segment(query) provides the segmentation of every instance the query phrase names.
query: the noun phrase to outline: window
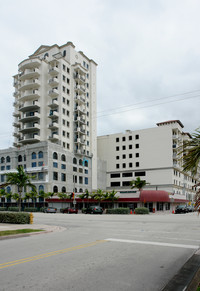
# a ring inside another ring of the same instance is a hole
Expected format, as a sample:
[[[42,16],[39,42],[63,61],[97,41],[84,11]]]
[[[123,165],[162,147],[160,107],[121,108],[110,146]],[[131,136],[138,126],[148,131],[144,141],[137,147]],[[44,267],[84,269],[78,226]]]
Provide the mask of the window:
[[[58,163],[57,162],[53,162],[53,166],[54,168],[58,168]]]
[[[68,88],[67,90],[67,94],[70,94],[70,90]]]
[[[1,159],[1,163],[4,163],[5,162],[5,158],[3,156]]]
[[[58,180],[58,172],[53,172],[53,180]]]
[[[58,159],[58,155],[55,151],[53,154],[53,159]]]
[[[132,149],[132,145],[129,145],[129,149]]]
[[[119,137],[117,137],[116,140],[116,142],[119,142]]]
[[[66,89],[64,85],[62,88],[63,93],[64,92],[65,92]]]
[[[1,166],[1,171],[5,170],[5,166]]]
[[[130,186],[130,181],[123,181],[122,184],[122,186],[127,186],[125,187]]]
[[[77,159],[75,158],[73,158],[73,164],[77,164]]]
[[[32,164],[32,167],[36,167],[37,165],[36,161],[35,163],[34,161]]]
[[[136,162],[136,167],[139,167],[139,162]]]
[[[126,141],[126,137],[122,137],[122,141]]]
[[[88,161],[86,159],[84,165],[86,167],[88,167]]]
[[[86,168],[85,170],[85,174],[88,174],[88,170]]]
[[[118,156],[116,156],[117,161],[120,157]]]
[[[123,157],[121,158],[126,159],[126,155],[125,154],[121,156]]]
[[[128,172],[126,173],[122,173],[122,177],[132,177],[132,172]]]
[[[110,185],[112,187],[120,187],[120,182],[111,182]]]
[[[139,157],[139,153],[137,153],[136,152],[135,157]]]
[[[118,164],[116,164],[116,168],[119,169],[120,167],[120,165]]]
[[[38,156],[39,160],[41,158],[43,158],[43,152],[41,151],[39,151]]]
[[[139,148],[139,144],[135,144],[135,148]]]
[[[142,176],[146,176],[146,172],[135,172],[135,177]]]
[[[110,178],[119,178],[120,177],[120,173],[112,173],[114,174],[110,174]]]
[[[139,139],[139,135],[137,135],[139,134],[135,135],[135,139]]]
[[[66,157],[63,153],[61,156],[61,160],[64,161],[66,161]]]
[[[63,98],[63,102],[65,105],[65,100],[66,100],[64,96]]]
[[[5,175],[1,175],[1,182],[4,182],[5,180]]]
[[[67,69],[67,73],[70,73],[70,69],[68,67]]]
[[[63,53],[63,57],[67,56],[66,55],[66,50],[64,50]]]
[[[70,80],[71,79],[67,78],[67,84],[70,84]]]
[[[129,140],[132,140],[132,136],[129,136]]]
[[[56,193],[58,193],[58,187],[56,186],[53,187],[53,192]]]
[[[129,167],[131,168],[133,166],[132,163],[129,163]]]
[[[61,173],[61,181],[66,181],[66,174],[65,173]]]
[[[85,184],[88,185],[88,177],[85,177]]]
[[[61,169],[66,169],[66,165],[65,164],[61,164]]]
[[[116,151],[119,151],[119,146],[117,146],[116,149]]]
[[[43,161],[39,161],[38,164],[39,167],[42,167],[44,165]]]
[[[82,184],[83,182],[83,177],[81,176],[79,176],[79,184]]]
[[[66,67],[63,63],[63,69],[65,72],[66,68]]]
[[[34,151],[32,154],[32,159],[36,159],[36,153]]]
[[[63,76],[63,81],[67,80],[66,79],[66,78],[63,74],[62,78]]]
[[[124,168],[126,168],[126,163],[123,163],[122,166]]]
[[[38,180],[43,180],[43,172],[39,172],[38,175]]]
[[[126,150],[126,146],[122,146],[122,150]]]
[[[66,193],[66,187],[62,187],[62,193]]]
[[[10,156],[7,156],[6,158],[6,162],[9,163],[10,163]]]
[[[82,159],[81,158],[79,161],[79,165],[81,165],[82,167],[83,163]]]
[[[129,154],[129,158],[132,158],[132,154]]]
[[[22,156],[20,154],[18,157],[18,162],[22,162]],[[33,156],[32,157],[33,159]],[[2,161],[1,162],[2,164]]]

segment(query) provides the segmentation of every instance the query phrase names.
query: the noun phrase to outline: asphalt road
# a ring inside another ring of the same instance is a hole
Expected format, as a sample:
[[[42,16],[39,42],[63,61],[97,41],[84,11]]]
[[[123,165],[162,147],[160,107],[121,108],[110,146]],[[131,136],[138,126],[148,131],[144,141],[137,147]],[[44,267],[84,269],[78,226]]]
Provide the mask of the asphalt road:
[[[39,213],[34,215],[34,224],[41,224],[63,226],[61,230],[56,232],[0,241],[0,291],[25,290],[45,290],[102,291],[112,291],[125,290],[138,291],[143,290],[154,291],[161,290],[200,246],[200,218],[196,213],[176,215],[172,214],[126,215],[46,214]]]

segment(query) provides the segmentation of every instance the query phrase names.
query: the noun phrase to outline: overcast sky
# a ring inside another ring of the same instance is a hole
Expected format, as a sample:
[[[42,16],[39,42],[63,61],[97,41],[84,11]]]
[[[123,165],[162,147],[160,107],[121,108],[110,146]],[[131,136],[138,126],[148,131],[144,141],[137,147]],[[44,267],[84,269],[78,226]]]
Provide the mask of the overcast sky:
[[[0,148],[6,148],[12,146],[13,140],[12,115],[14,98],[13,75],[17,73],[19,63],[30,55],[41,45],[62,45],[69,41],[73,41],[77,51],[82,51],[90,58],[98,63],[97,72],[97,108],[98,116],[97,121],[98,135],[122,132],[128,129],[133,130],[154,127],[159,122],[175,119],[179,119],[185,126],[184,130],[191,133],[200,126],[200,16],[200,0],[194,0],[78,0],[74,1],[64,0],[37,0],[31,1],[21,0],[0,1],[0,23],[1,47],[0,62],[1,66],[0,75]]]

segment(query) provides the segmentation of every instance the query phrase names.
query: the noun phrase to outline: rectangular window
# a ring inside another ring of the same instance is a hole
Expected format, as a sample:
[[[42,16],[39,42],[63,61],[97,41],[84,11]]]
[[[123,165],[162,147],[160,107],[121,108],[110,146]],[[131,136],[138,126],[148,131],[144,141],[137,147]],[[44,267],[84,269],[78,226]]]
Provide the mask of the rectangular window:
[[[111,182],[110,185],[112,187],[120,187],[120,182]]]
[[[1,166],[1,171],[5,170],[5,166]]]
[[[117,137],[116,140],[116,142],[119,142],[119,137]]]
[[[130,181],[123,181],[122,183],[122,187],[123,186],[127,187],[130,186]]]
[[[122,177],[132,177],[132,172],[128,172],[126,173],[122,173]]]
[[[85,170],[85,174],[88,174],[88,170],[86,168]]]
[[[126,141],[126,137],[122,137],[122,141]]]
[[[38,175],[38,180],[43,180],[43,172],[39,172]]]
[[[123,163],[122,166],[124,168],[126,168],[126,163]]]
[[[129,140],[132,140],[132,136],[129,136]]]
[[[110,174],[110,178],[119,178],[120,177],[120,173],[112,173],[114,174]]]
[[[67,69],[67,73],[70,73],[70,69],[68,67]]]
[[[65,82],[66,78],[63,74],[63,82],[64,80]]]
[[[54,168],[58,168],[58,163],[57,162],[53,162],[53,166]]]
[[[132,149],[132,145],[129,145],[129,149]]]
[[[137,153],[136,152],[135,157],[139,157],[139,153]]]
[[[53,180],[58,180],[58,172],[53,172]]]
[[[66,181],[66,174],[65,173],[61,173],[61,181]]]
[[[131,163],[129,163],[129,168],[132,168],[133,164]]]
[[[70,80],[71,79],[67,78],[67,84],[70,84]]]
[[[65,92],[66,89],[64,85],[62,88],[63,93],[64,92]]]
[[[136,167],[139,167],[139,162],[136,162]]]
[[[63,63],[63,69],[65,72],[66,68],[66,67]]]
[[[139,139],[139,135],[137,135],[139,134],[135,135],[135,139]]]
[[[66,165],[65,164],[61,164],[61,169],[66,169]]]
[[[70,90],[68,88],[67,90],[67,94],[70,94]]]
[[[79,184],[82,184],[83,182],[83,177],[81,176],[79,176]]]
[[[39,161],[38,164],[39,167],[42,167],[44,163],[43,161]]]
[[[118,156],[116,156],[117,161],[120,157]]]
[[[120,166],[119,164],[116,164],[116,167],[117,169],[121,167]]]
[[[85,184],[88,185],[88,177],[85,177]]]
[[[65,103],[65,98],[63,96],[63,103]]]
[[[119,151],[119,147],[117,145],[116,150],[117,151]]]
[[[10,170],[10,165],[7,165],[6,168],[6,170]]]
[[[126,159],[126,155],[124,155],[126,154],[122,155],[122,159]]]
[[[126,146],[122,146],[122,150],[126,150]]]
[[[37,167],[37,163],[35,162],[33,162],[32,165],[32,167]]]
[[[135,144],[135,148],[139,148],[139,144]]]
[[[146,176],[146,172],[135,172],[135,177],[144,176]]]
[[[132,158],[132,154],[129,154],[129,158]]]

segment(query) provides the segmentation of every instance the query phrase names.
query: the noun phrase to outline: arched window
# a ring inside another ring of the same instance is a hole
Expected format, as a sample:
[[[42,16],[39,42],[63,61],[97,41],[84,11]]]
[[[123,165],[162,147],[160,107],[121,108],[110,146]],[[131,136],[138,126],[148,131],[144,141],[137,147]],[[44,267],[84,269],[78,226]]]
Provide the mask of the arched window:
[[[38,156],[38,158],[43,158],[43,152],[41,151],[39,151]]]
[[[55,151],[53,154],[53,159],[58,159],[58,155]]]
[[[42,191],[44,191],[44,186],[43,185],[39,185],[39,189],[38,187],[39,192]]]
[[[63,57],[67,56],[66,55],[66,50],[64,50],[63,53]]]
[[[48,57],[49,57],[48,53],[45,53],[44,58],[45,60],[47,56]]]
[[[77,164],[77,159],[75,158],[73,158],[73,164]]]
[[[22,162],[22,156],[20,154],[18,157],[18,162]]]
[[[10,156],[7,156],[6,158],[6,162],[9,163],[10,163],[11,159],[10,160]]]
[[[66,187],[62,187],[62,193],[66,193]]]
[[[79,192],[82,193],[83,191],[82,187],[81,189],[80,187]]]
[[[36,159],[36,153],[34,151],[32,154],[32,159]]]
[[[79,161],[79,165],[83,165],[83,162],[81,158]]]
[[[53,187],[53,192],[56,193],[58,193],[58,187],[56,186]]]
[[[88,168],[88,161],[86,160],[84,164],[86,168],[87,166]]]
[[[63,153],[61,156],[61,160],[64,161],[66,161],[66,157]]]
[[[1,157],[1,163],[4,163],[5,162],[5,158],[3,157]]]
[[[74,192],[76,193],[77,192],[77,188],[76,187]]]
[[[9,185],[6,189],[6,192],[9,193],[11,192],[11,187]]]
[[[26,161],[26,155],[24,155],[24,161]]]

